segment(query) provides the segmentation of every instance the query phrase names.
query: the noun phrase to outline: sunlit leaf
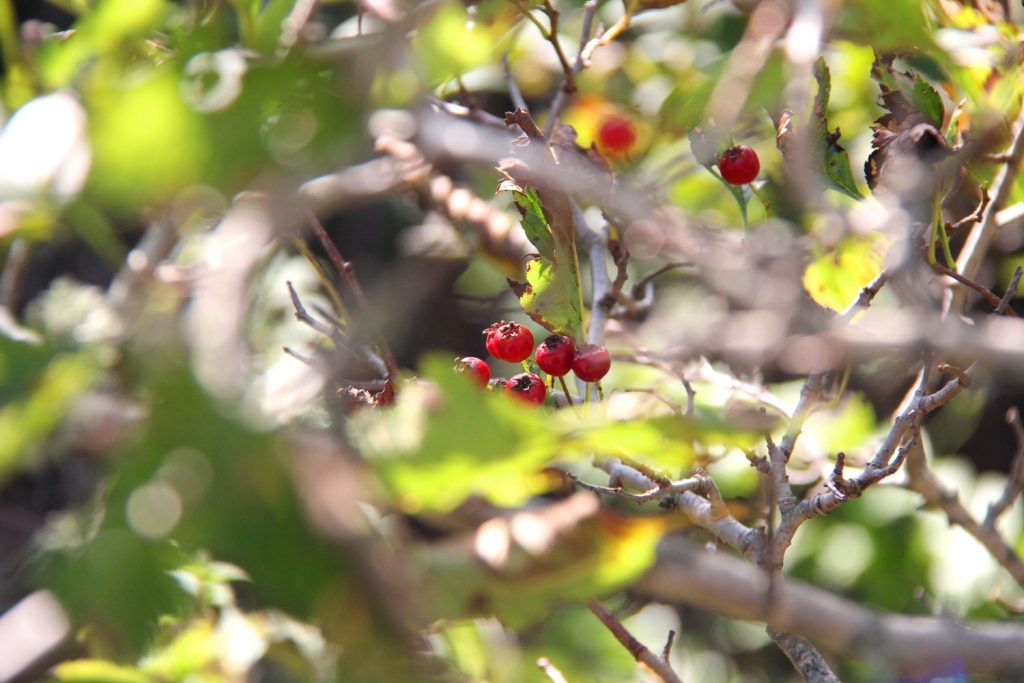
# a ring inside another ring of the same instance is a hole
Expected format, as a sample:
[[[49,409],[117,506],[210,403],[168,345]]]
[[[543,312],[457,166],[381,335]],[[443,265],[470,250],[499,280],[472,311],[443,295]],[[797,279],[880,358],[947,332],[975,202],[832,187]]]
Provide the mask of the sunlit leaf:
[[[94,12],[84,16],[67,40],[47,41],[39,61],[41,78],[47,86],[54,89],[66,86],[89,60],[112,51],[124,41],[141,35],[155,27],[168,6],[164,0],[103,0],[98,3]]]
[[[182,188],[201,179],[209,152],[207,132],[200,116],[186,106],[179,91],[177,74],[166,69],[153,72],[123,87],[112,86],[96,104],[93,122],[94,167],[88,186],[106,201],[118,207],[135,207],[145,202],[170,198]]]
[[[122,666],[106,660],[87,659],[63,662],[52,671],[56,680],[71,683],[150,683],[153,679],[148,675],[134,666]]]
[[[490,59],[496,47],[495,38],[482,24],[475,24],[470,29],[469,18],[460,4],[448,3],[435,13],[427,25],[422,28],[415,44],[419,55],[419,61],[425,73],[428,83],[433,84],[481,65]]]
[[[389,486],[401,507],[408,511],[428,509],[447,510],[455,507],[472,494],[482,495],[500,505],[517,505],[544,488],[547,482],[538,472],[550,456],[556,437],[545,428],[542,417],[508,401],[504,395],[477,389],[464,374],[452,372],[450,359],[434,357],[422,363],[422,374],[436,383],[441,395],[432,397],[425,388],[407,389],[402,393],[398,407],[378,417],[368,414],[354,425],[360,445],[373,459],[374,467]]]
[[[808,265],[803,276],[803,284],[809,295],[819,304],[840,312],[856,299],[860,289],[872,280],[881,271],[885,250],[888,245],[887,239],[877,233],[846,238],[833,250]]]
[[[538,193],[531,188],[526,188],[524,192],[516,194],[516,201],[523,214],[522,225],[528,237],[541,254],[527,265],[526,285],[513,284],[513,289],[519,298],[524,310],[534,321],[556,334],[564,334],[582,342],[582,322],[578,274],[575,256],[575,236],[552,228],[545,217]]]
[[[6,478],[17,466],[23,463],[63,419],[72,402],[90,387],[99,375],[99,366],[89,352],[83,352],[78,354],[58,356],[49,364],[29,395],[21,401],[12,402],[0,409],[0,454],[0,479]]]

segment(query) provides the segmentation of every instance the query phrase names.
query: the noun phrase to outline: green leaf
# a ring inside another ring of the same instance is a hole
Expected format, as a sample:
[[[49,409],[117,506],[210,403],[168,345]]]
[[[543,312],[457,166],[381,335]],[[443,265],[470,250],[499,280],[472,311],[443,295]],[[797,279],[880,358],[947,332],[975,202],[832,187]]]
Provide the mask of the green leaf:
[[[834,133],[829,130],[826,116],[831,90],[831,78],[830,71],[823,58],[819,57],[814,66],[814,76],[818,84],[818,91],[815,98],[812,123],[815,132],[816,162],[830,187],[855,199],[861,199],[862,195],[854,179],[848,154],[838,143],[840,132],[838,127]]]
[[[56,680],[71,683],[149,683],[151,678],[134,666],[122,666],[108,661],[92,659],[84,659],[61,663],[52,671]]]
[[[803,276],[803,284],[808,293],[818,304],[841,312],[856,298],[861,288],[869,282],[881,271],[885,251],[889,240],[877,233],[846,238],[833,250],[808,265]]]
[[[941,98],[929,82],[914,71],[902,72],[894,68],[892,57],[876,57],[871,70],[871,76],[880,85],[882,106],[892,113],[898,123],[917,113],[924,115],[927,120],[939,129],[942,125],[944,116],[944,107]]]
[[[451,359],[435,356],[426,360],[421,367],[422,375],[436,383],[440,396],[429,387],[418,386],[408,387],[402,392],[398,406],[377,416],[367,411],[356,417],[351,424],[352,435],[394,495],[399,506],[408,512],[452,509],[474,494],[484,496],[496,504],[510,506],[518,505],[546,487],[546,480],[538,472],[551,456],[556,444],[554,434],[545,427],[543,416],[510,402],[501,394],[476,388],[464,374],[453,372]]]
[[[156,26],[168,7],[164,0],[104,0],[98,4],[95,12],[87,15],[75,25],[75,29],[67,40],[44,42],[39,61],[40,78],[48,89],[57,89],[68,85],[82,66],[95,58],[112,52],[124,42],[141,36]]]
[[[573,250],[575,234],[570,231],[553,229],[545,216],[538,193],[531,188],[526,188],[523,193],[516,192],[516,202],[523,214],[522,225],[529,239],[539,251],[539,257],[528,264],[525,285],[509,280],[524,310],[533,320],[552,332],[569,336],[578,342],[582,341],[582,320],[578,274]]]

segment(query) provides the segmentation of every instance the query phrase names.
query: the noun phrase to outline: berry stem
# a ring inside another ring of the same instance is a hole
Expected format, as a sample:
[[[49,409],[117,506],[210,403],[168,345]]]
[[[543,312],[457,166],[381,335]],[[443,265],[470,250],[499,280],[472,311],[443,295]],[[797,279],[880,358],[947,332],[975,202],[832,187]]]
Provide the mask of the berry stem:
[[[585,398],[585,404],[586,414],[589,418],[590,409],[591,395],[591,383],[586,383]]]
[[[599,401],[602,402],[604,401],[604,397],[602,387],[600,381],[596,381],[595,385],[597,389]]]
[[[567,401],[570,406],[574,406],[575,404],[573,400],[567,385],[563,377],[557,377],[565,394]]]
[[[526,373],[531,373],[531,370],[529,365],[527,361],[523,359],[522,364],[523,368]]]

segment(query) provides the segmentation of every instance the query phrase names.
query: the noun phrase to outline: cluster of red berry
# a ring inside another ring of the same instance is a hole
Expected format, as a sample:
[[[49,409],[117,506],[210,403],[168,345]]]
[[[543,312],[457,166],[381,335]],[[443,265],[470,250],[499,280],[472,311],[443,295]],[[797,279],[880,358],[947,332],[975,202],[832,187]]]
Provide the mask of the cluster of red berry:
[[[584,382],[597,382],[607,374],[611,364],[610,354],[603,345],[585,344],[578,347],[569,336],[555,334],[546,338],[534,349],[534,339],[532,333],[524,326],[514,322],[501,321],[484,330],[487,350],[493,357],[507,362],[516,363],[525,361],[533,355],[537,366],[544,372],[553,377],[563,377],[571,371]],[[534,373],[524,372],[515,375],[507,380],[497,380],[494,386],[503,386],[506,394],[534,405],[541,405],[547,396],[547,385]],[[486,362],[476,357],[464,357],[457,360],[456,370],[466,372],[481,386],[488,386],[492,372]]]

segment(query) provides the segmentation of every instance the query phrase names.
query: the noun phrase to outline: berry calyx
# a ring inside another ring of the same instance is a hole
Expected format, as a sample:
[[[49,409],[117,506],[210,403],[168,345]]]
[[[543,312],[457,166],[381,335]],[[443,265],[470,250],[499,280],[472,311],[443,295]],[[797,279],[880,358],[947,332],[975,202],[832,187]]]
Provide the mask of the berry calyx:
[[[584,344],[577,349],[572,364],[572,369],[576,376],[586,382],[596,382],[603,378],[610,369],[611,361],[609,352],[604,346],[591,344]]]
[[[718,166],[723,179],[728,183],[734,185],[742,185],[752,182],[757,176],[760,170],[760,163],[756,152],[745,144],[728,148],[718,159]]]
[[[544,401],[548,392],[544,383],[537,375],[532,373],[519,373],[508,380],[504,390],[506,394],[528,404],[540,406]]]
[[[487,348],[491,355],[500,360],[513,363],[517,363],[528,359],[533,351],[534,341],[532,333],[524,326],[514,322],[500,321],[483,332],[487,337]]]
[[[574,342],[570,337],[563,335],[551,335],[542,341],[537,347],[535,354],[535,360],[541,370],[552,376],[561,377],[567,374],[572,368],[572,364],[576,349]]]
[[[596,137],[600,149],[614,156],[625,156],[637,141],[637,133],[634,124],[628,120],[618,115],[610,115],[600,123]]]
[[[458,372],[464,372],[468,373],[470,378],[481,387],[487,387],[491,374],[490,369],[486,362],[476,357],[463,357],[456,360],[455,370]]]

